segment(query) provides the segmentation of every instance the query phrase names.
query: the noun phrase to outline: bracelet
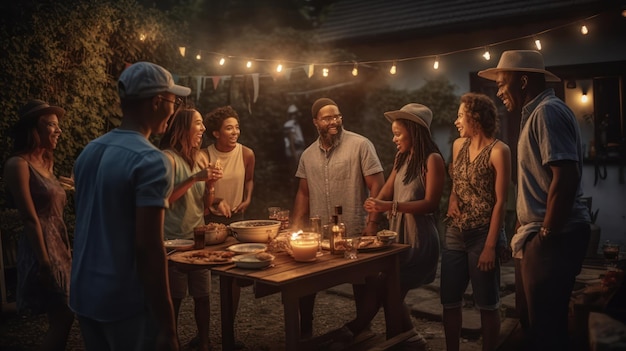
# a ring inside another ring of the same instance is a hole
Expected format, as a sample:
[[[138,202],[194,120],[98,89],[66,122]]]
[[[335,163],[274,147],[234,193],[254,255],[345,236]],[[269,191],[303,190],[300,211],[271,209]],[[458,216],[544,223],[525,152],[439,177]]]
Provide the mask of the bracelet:
[[[392,211],[391,216],[394,217],[397,215],[398,202],[397,201],[393,201],[392,206]]]

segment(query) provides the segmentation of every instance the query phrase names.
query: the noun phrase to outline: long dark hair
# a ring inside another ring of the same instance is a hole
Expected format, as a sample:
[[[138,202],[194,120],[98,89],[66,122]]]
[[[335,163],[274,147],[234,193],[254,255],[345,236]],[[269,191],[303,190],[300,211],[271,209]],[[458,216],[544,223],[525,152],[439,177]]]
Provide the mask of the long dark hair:
[[[410,151],[402,152],[397,152],[394,168],[397,172],[403,166],[405,162],[408,162],[407,171],[403,180],[403,184],[407,184],[418,177],[422,177],[427,171],[427,159],[430,154],[435,153],[441,154],[440,150],[432,138],[428,129],[412,121],[404,119],[396,119],[395,122],[399,123],[405,127],[411,139],[412,155]]]
[[[192,169],[195,165],[197,153],[199,149],[198,147],[193,147],[190,142],[190,130],[192,125],[194,113],[200,113],[192,108],[181,108],[171,120],[171,124],[161,139],[159,146],[161,150],[170,149],[176,151],[188,164]]]

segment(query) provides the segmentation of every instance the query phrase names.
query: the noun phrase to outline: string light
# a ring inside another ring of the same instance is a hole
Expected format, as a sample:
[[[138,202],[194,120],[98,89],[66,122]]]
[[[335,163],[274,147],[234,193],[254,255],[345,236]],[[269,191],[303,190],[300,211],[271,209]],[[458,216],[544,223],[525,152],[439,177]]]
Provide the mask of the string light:
[[[201,60],[202,57],[200,53],[199,52],[196,56],[197,61],[198,60]]]
[[[490,54],[490,53],[487,47],[485,47],[485,51],[482,56],[483,56],[485,60],[489,61],[491,57]]]
[[[586,93],[583,93],[581,96],[581,102],[583,103],[587,103],[588,101],[588,97]]]
[[[574,25],[579,28],[581,33],[586,36],[590,31],[586,25],[592,19],[601,15],[601,12],[583,19],[579,19],[575,21],[521,37],[512,38],[475,47],[467,48],[449,52],[440,53],[436,55],[429,54],[422,56],[408,57],[395,59],[389,71],[393,75],[397,74],[397,62],[406,61],[412,61],[422,59],[435,58],[433,64],[433,69],[439,70],[439,57],[465,52],[477,50],[482,50],[482,57],[486,60],[491,60],[490,47],[496,46],[528,38],[532,38],[537,50],[542,50],[542,45],[539,36],[564,27]],[[218,56],[220,66],[224,66],[227,58],[233,58],[242,60],[246,60],[246,66],[248,69],[252,68],[252,61],[259,61],[276,62],[276,72],[281,72],[285,67],[285,63],[276,60],[260,58],[246,59],[242,57],[232,56],[222,53],[204,51],[200,51],[196,57],[200,61],[202,53]],[[359,62],[353,61],[347,62],[343,61],[335,62],[318,63],[319,67],[324,67],[321,74],[326,78],[329,74],[330,67],[339,66],[352,65],[352,76],[358,76],[358,64],[379,64],[389,62],[388,60],[372,60]],[[313,76],[313,72],[315,64],[309,62],[287,61],[291,67],[292,66],[291,70],[296,68],[303,69],[309,78]],[[143,41],[147,39],[147,35],[141,33],[139,39]],[[181,49],[185,47],[178,47],[182,57],[184,55]],[[626,16],[626,10],[624,10],[624,16]]]

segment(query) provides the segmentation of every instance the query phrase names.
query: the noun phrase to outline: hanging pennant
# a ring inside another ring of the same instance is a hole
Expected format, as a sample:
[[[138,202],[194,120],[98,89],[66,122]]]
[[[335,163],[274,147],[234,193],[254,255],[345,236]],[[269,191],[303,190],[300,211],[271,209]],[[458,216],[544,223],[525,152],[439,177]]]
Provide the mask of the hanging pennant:
[[[253,96],[253,101],[255,104],[258,98],[259,88],[259,74],[257,73],[251,75],[253,83],[253,90],[254,88]]]
[[[312,64],[311,63],[308,67],[308,71],[304,73],[307,73],[308,78],[311,78],[313,76],[314,72],[314,65]]]
[[[213,84],[214,91],[215,90],[217,90],[218,85],[222,77],[220,76],[213,76],[211,77]]]

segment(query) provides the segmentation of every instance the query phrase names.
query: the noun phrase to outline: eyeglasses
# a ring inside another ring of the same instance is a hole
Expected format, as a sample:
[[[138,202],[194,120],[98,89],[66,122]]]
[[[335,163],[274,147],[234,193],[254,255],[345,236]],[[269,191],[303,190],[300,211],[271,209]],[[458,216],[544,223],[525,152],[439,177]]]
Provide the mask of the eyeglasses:
[[[183,99],[179,97],[176,97],[175,100],[170,100],[160,95],[158,96],[165,101],[174,104],[174,108],[177,109],[183,104]]]
[[[332,122],[335,121],[341,121],[342,119],[342,115],[340,114],[336,114],[338,115],[330,116],[326,116],[318,118],[321,121],[327,124]]]

